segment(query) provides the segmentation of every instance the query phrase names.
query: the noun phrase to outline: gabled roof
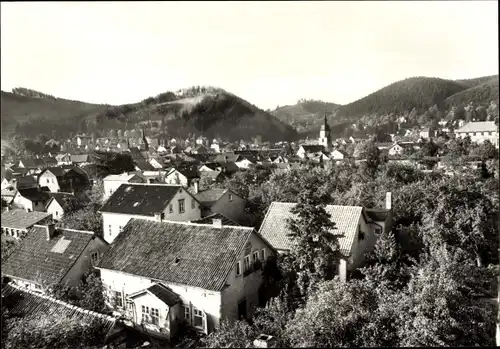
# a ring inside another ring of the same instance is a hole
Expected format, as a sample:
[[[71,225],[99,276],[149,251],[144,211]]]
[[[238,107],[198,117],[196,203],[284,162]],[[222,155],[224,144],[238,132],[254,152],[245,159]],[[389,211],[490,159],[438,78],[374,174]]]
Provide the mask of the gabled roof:
[[[259,232],[269,243],[279,250],[289,250],[293,247],[288,234],[288,226],[287,219],[291,219],[295,216],[290,212],[297,203],[272,202],[268,210],[261,226]],[[324,209],[331,215],[331,219],[336,225],[336,229],[331,232],[337,235],[343,235],[339,237],[339,244],[342,253],[349,254],[352,248],[358,227],[358,223],[362,217],[363,207],[359,206],[350,206],[328,205]]]
[[[178,295],[169,288],[161,283],[156,283],[148,288],[130,295],[127,297],[134,298],[142,294],[147,293],[151,294],[170,307],[182,301],[181,300]]]
[[[136,166],[142,171],[152,171],[156,169],[148,162],[144,159],[137,159],[134,161]]]
[[[49,199],[49,195],[47,191],[40,190],[39,188],[35,187],[33,188],[25,188],[23,189],[19,188],[18,191],[19,195],[31,201],[42,201],[47,200]]]
[[[214,188],[198,192],[195,196],[196,199],[204,206],[211,206],[223,196],[228,190],[229,189],[222,189]]]
[[[46,316],[55,319],[66,316],[79,320],[83,323],[89,323],[96,320],[104,325],[104,329],[110,329],[115,325],[116,321],[114,317],[83,309],[59,300],[53,298],[46,295],[39,294],[11,283],[3,287],[1,294],[2,298],[2,303],[7,309],[11,316],[20,318],[32,315],[37,316],[37,315]]]
[[[455,131],[455,133],[474,132],[498,132],[498,126],[494,124],[496,123],[493,121],[484,121],[480,122],[470,122],[462,126],[462,127]]]
[[[26,229],[43,220],[51,216],[49,213],[36,211],[28,212],[22,209],[11,209],[11,210],[3,212],[1,216],[1,226],[16,229]]]
[[[2,274],[23,279],[32,281],[44,285],[48,285],[61,282],[62,280],[78,259],[88,244],[94,237],[93,232],[68,229],[56,228],[53,237],[49,240],[47,240],[46,226],[35,225],[20,242],[19,246],[11,253],[2,267]]]
[[[301,145],[305,151],[309,153],[313,153],[320,152],[324,150],[324,147],[321,145],[309,145],[303,144],[305,145]]]
[[[147,184],[149,185],[126,183],[120,186],[108,199],[105,204],[101,207],[100,212],[116,213],[140,215],[153,216],[157,213],[163,212],[169,203],[177,193],[184,189],[179,185],[159,185]]]
[[[110,249],[100,262],[98,268],[113,270],[166,282],[192,286],[215,291],[221,291],[224,287],[228,276],[248,239],[253,232],[253,228],[224,226],[217,228],[210,225],[206,225],[175,222],[161,222],[138,219],[131,219],[113,243]]]
[[[200,178],[207,177],[211,178],[212,180],[216,180],[218,176],[222,174],[222,172],[220,171],[216,171],[217,170],[213,171],[200,171]]]
[[[111,174],[107,176],[102,180],[104,181],[121,181],[126,182],[135,177],[141,177],[134,173],[129,173],[125,172],[125,173],[114,175]]]
[[[233,163],[239,160],[240,156],[239,155],[234,153],[235,152],[226,152],[224,153],[218,154],[215,159],[214,162],[219,163],[223,163],[227,160],[228,163],[231,162]]]
[[[24,168],[33,168],[37,167],[37,166],[33,158],[24,158],[20,160],[24,166]]]
[[[199,174],[195,166],[188,166],[190,167],[184,166],[179,166],[171,169],[167,175],[167,176],[176,171],[180,173],[188,179],[192,179],[199,178]]]
[[[192,223],[201,224],[213,224],[213,219],[217,219],[221,220],[222,224],[222,225],[229,226],[240,226],[242,225],[234,221],[219,213],[215,213],[201,219],[193,221],[191,221]]]
[[[56,201],[65,212],[69,209],[77,209],[83,206],[82,202],[77,196],[73,195],[75,194],[58,192],[59,193],[48,193],[51,198],[47,204],[45,208],[49,207],[52,202],[52,201]]]

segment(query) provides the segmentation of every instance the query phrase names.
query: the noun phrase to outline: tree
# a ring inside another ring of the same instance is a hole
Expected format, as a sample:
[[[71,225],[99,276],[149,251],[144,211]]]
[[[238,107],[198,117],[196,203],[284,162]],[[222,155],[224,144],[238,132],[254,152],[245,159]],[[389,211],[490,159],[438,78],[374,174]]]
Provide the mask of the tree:
[[[376,171],[381,163],[380,157],[381,153],[380,151],[373,141],[369,141],[360,143],[359,147],[356,148],[359,159],[367,159],[364,163],[364,171],[373,176]]]
[[[253,339],[259,335],[254,328],[245,321],[238,320],[233,322],[232,323],[226,320],[222,320],[218,328],[214,331],[204,338],[202,338],[202,345],[208,348],[227,348],[231,347],[240,348],[248,348],[252,343]]]
[[[102,220],[98,212],[98,208],[94,205],[88,205],[76,211],[64,215],[59,223],[60,227],[82,230],[90,231],[94,232],[98,236],[103,237]]]

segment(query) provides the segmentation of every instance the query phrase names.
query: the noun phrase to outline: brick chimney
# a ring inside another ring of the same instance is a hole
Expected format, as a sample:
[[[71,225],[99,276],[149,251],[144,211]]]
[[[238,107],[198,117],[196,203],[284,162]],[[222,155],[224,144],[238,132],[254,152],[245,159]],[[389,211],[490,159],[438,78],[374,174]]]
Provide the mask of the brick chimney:
[[[52,221],[52,223],[49,223],[45,226],[46,230],[47,237],[47,241],[51,241],[49,240],[54,236],[55,230],[55,225]]]
[[[222,220],[220,219],[213,219],[212,222],[213,222],[213,226],[217,228],[222,228]]]
[[[392,194],[391,192],[387,192],[386,195],[386,209],[392,209]]]
[[[276,342],[276,338],[272,336],[263,334],[260,335],[255,339],[253,343],[256,348],[272,348],[275,346]]]

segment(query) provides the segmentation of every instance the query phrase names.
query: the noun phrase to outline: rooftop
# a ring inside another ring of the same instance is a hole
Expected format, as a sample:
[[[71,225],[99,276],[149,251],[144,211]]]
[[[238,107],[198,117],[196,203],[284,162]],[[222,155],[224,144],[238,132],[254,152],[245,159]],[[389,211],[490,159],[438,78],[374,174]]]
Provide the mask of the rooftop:
[[[208,225],[177,222],[161,222],[137,219],[132,219],[123,229],[99,264],[98,268],[113,270],[162,281],[192,286],[210,290],[219,291],[223,289],[227,278],[248,239],[254,228],[227,226],[217,228],[212,225]]]
[[[51,216],[51,214],[44,212],[32,211],[34,212],[27,212],[23,209],[13,209],[8,211],[3,212],[1,216],[1,226],[4,227],[16,229],[26,229],[43,220]]]
[[[217,201],[225,194],[228,189],[222,189],[214,188],[198,192],[195,196],[196,199],[203,205],[208,205],[210,206]]]
[[[455,133],[474,132],[498,132],[498,126],[494,124],[496,123],[493,121],[484,121],[480,122],[470,122],[466,124],[457,130],[456,129]]]
[[[93,232],[84,231],[69,229],[56,228],[53,237],[47,241],[47,226],[35,225],[20,242],[19,246],[11,253],[2,267],[2,274],[35,282],[44,285],[59,283],[65,276],[77,260],[94,236]]]

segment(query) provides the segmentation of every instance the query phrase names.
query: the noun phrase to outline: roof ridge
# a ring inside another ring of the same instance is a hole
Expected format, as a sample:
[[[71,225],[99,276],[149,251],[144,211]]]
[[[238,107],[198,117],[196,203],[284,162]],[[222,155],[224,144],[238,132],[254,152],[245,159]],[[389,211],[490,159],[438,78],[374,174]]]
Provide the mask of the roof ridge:
[[[357,205],[342,205],[328,204],[323,205],[326,207],[343,207],[360,208],[365,208],[365,207]],[[277,204],[299,204],[296,202],[286,202],[278,201],[274,201],[270,204],[272,205],[276,203]]]
[[[247,227],[239,225],[240,226],[233,226],[221,225],[221,228],[217,227],[212,224],[202,224],[194,223],[190,221],[184,222],[186,221],[173,221],[169,220],[155,221],[149,220],[147,221],[151,221],[155,223],[167,223],[183,225],[196,226],[205,226],[214,228],[218,229],[223,228],[234,228],[250,230],[254,230],[254,228],[252,227]],[[134,220],[139,221],[145,221],[144,219],[138,218],[134,218],[130,221]]]

